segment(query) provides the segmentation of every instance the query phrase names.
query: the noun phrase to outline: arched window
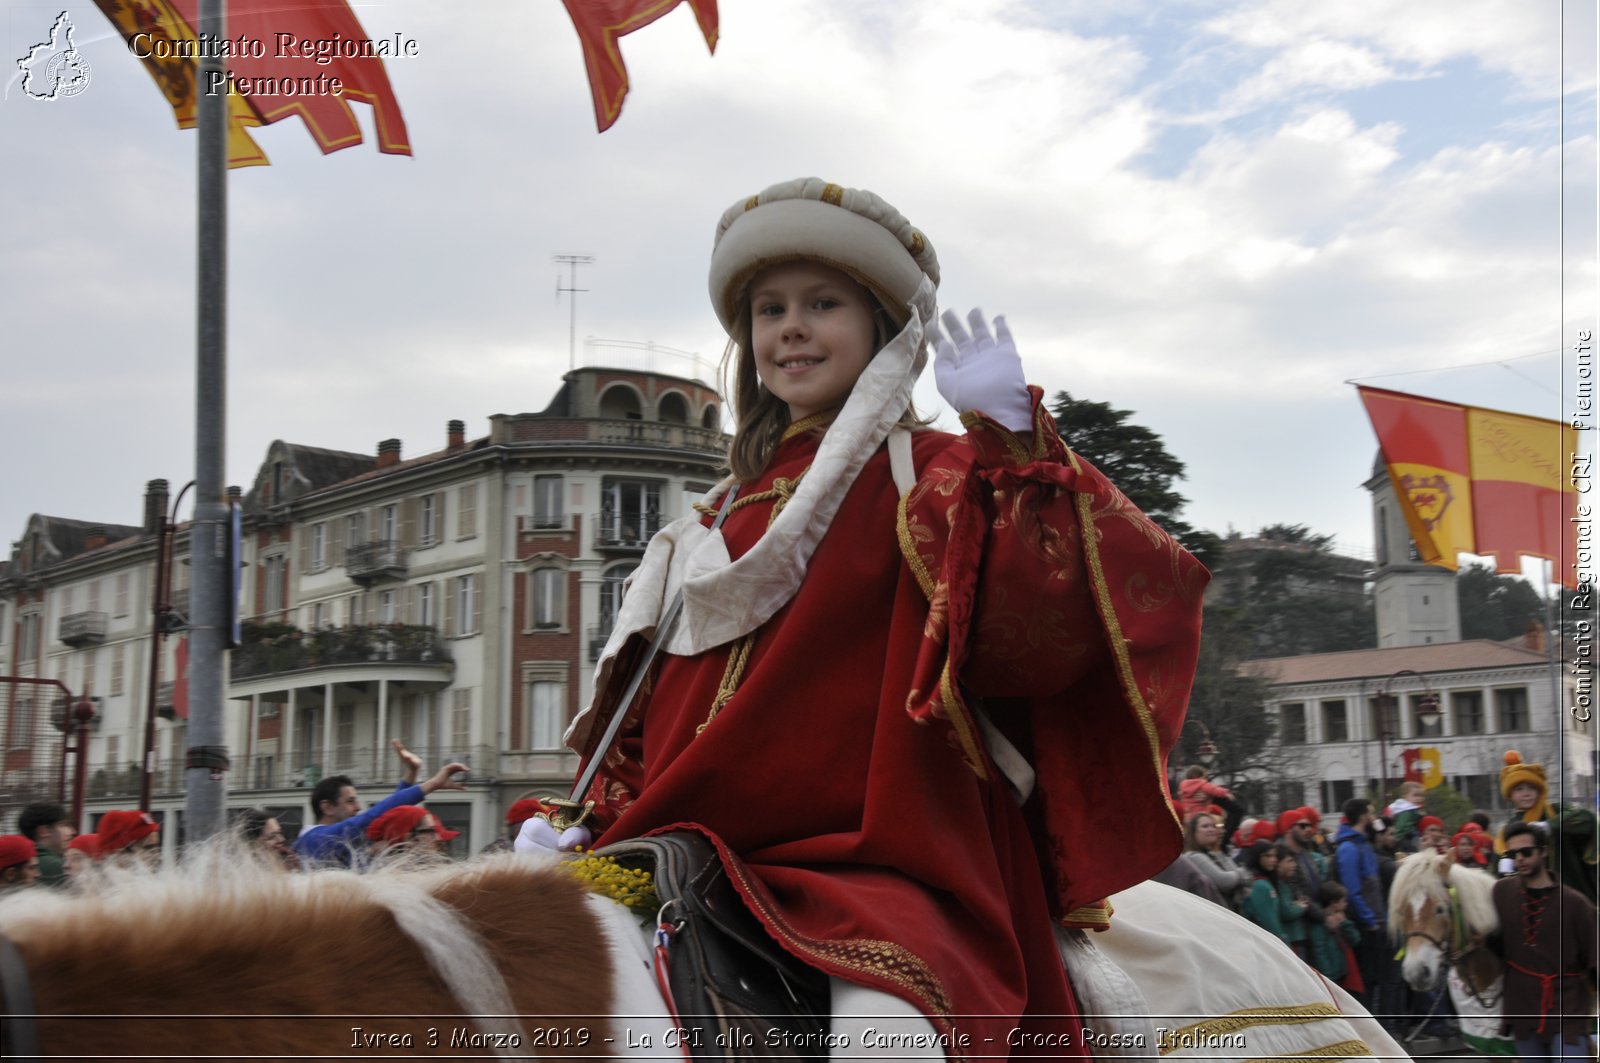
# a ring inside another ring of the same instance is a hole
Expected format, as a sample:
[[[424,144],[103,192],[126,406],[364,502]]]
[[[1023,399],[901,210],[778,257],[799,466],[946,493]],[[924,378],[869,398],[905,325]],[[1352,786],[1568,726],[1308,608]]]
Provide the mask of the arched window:
[[[642,420],[642,406],[637,392],[625,385],[617,384],[610,387],[602,394],[599,404],[600,418],[614,420]]]
[[[681,424],[689,424],[688,404],[682,395],[676,392],[669,392],[661,397],[658,406],[658,420],[664,423]]]

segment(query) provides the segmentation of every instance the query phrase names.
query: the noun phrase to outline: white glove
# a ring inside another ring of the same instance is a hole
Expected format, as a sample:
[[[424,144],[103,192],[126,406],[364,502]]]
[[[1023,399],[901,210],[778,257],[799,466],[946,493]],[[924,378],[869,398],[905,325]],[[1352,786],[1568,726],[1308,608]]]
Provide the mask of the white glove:
[[[936,342],[935,377],[939,394],[959,413],[976,410],[1014,432],[1032,431],[1033,409],[1018,353],[1003,316],[994,318],[995,336],[991,336],[981,309],[973,309],[967,317],[973,331],[970,338],[955,311],[945,310],[942,319],[951,339],[943,338],[936,323],[929,324],[929,339]]]
[[[587,847],[593,836],[587,827],[577,826],[567,828],[559,836],[547,820],[536,816],[525,820],[513,847],[516,852],[525,853],[529,852],[572,851],[579,847]]]

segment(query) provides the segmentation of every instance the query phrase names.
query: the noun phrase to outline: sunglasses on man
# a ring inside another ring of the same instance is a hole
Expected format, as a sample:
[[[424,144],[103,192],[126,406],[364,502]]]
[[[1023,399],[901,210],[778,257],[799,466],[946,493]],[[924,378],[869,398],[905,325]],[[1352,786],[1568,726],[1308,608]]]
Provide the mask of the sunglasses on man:
[[[1540,846],[1525,846],[1506,850],[1506,855],[1511,858],[1525,858],[1530,857],[1536,853],[1542,851],[1544,847]]]

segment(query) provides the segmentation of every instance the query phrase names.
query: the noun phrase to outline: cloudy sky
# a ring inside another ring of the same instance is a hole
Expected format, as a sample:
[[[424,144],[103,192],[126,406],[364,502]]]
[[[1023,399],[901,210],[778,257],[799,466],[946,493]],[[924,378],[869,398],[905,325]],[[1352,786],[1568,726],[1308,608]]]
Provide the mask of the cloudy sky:
[[[231,173],[229,482],[248,484],[272,439],[371,453],[379,439],[400,437],[409,456],[442,446],[448,419],[484,435],[489,415],[542,409],[568,366],[569,304],[556,296],[556,253],[593,255],[578,275],[578,360],[644,364],[625,344],[653,343],[715,361],[724,345],[703,285],[713,225],[725,206],[776,181],[808,174],[879,191],[931,237],[944,265],[941,305],[1008,315],[1032,382],[1132,410],[1188,465],[1189,522],[1218,531],[1303,522],[1357,554],[1372,549],[1365,479],[1376,445],[1350,380],[1552,418],[1570,412],[1572,336],[1595,316],[1595,13],[1583,0],[724,0],[717,54],[709,56],[687,6],[621,41],[633,87],[619,123],[597,135],[578,40],[558,0],[372,1],[355,7],[369,34],[414,37],[420,54],[388,63],[416,156],[382,156],[372,147],[370,110],[355,104],[369,142],[323,157],[296,118],[254,132],[274,165]],[[180,132],[154,84],[89,0],[6,0],[4,55],[0,367],[0,536],[18,538],[30,512],[135,524],[145,480],[193,477],[194,132]],[[47,32],[64,1],[93,77],[83,94],[43,104],[21,94],[12,61]],[[689,373],[696,363],[662,351],[654,368]],[[929,373],[918,402],[939,407]]]

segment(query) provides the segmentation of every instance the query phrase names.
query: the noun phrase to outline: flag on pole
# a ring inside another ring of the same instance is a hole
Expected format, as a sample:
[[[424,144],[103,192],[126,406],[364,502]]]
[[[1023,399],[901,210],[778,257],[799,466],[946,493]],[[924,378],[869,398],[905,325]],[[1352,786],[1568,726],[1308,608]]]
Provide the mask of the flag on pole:
[[[1555,561],[1557,580],[1568,587],[1576,587],[1576,491],[1565,471],[1577,449],[1575,431],[1562,422],[1461,405],[1381,389],[1357,387],[1380,443],[1388,474],[1422,561],[1455,570],[1459,552],[1494,556],[1497,572],[1520,572],[1520,554]]]
[[[227,66],[232,79],[226,86],[198,86],[198,0],[95,0],[166,95],[181,129],[195,126],[197,92],[228,91],[230,168],[269,163],[245,129],[299,114],[324,154],[362,142],[363,137],[348,99],[356,99],[373,107],[380,152],[411,155],[406,127],[382,62],[382,56],[400,54],[406,43],[398,38],[371,41],[344,0],[231,0],[228,10]]]
[[[644,27],[677,6],[682,0],[563,0],[581,40],[599,132],[604,132],[617,120],[629,87],[628,76],[616,39]],[[714,53],[718,36],[718,14],[715,0],[688,0],[710,51]]]

